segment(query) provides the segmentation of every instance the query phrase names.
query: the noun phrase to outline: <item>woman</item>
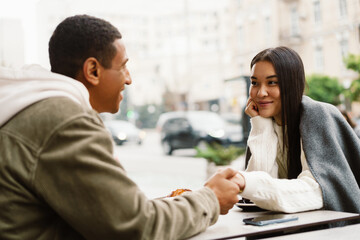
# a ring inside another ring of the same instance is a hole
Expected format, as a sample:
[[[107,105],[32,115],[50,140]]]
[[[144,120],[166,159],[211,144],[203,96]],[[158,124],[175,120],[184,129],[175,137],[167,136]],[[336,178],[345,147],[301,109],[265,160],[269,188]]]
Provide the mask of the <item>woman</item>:
[[[248,165],[246,171],[240,172],[245,181],[245,185],[241,191],[241,196],[250,199],[260,207],[271,210],[286,212],[297,212],[323,208],[329,210],[353,212],[360,213],[360,192],[359,188],[360,174],[360,142],[337,108],[328,104],[317,102],[303,95],[305,84],[305,77],[303,64],[301,59],[295,51],[286,47],[279,47],[263,50],[254,57],[251,63],[251,84],[249,97],[245,111],[251,118],[252,129],[249,136],[247,157]]]

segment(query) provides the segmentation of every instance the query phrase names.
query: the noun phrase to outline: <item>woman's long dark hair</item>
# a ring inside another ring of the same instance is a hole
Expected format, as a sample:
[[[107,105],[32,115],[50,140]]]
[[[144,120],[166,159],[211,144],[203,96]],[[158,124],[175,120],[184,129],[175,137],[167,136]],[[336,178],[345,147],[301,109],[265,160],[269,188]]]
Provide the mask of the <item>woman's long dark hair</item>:
[[[287,161],[288,171],[288,178],[291,179],[296,178],[300,173],[302,169],[300,156],[301,152],[300,136],[299,123],[300,125],[301,103],[305,85],[305,75],[303,63],[299,55],[292,49],[285,47],[278,47],[276,48],[271,48],[263,50],[254,57],[251,62],[251,69],[258,61],[267,61],[273,64],[279,83],[281,99],[281,118],[283,126],[287,125],[287,130],[285,133],[285,127],[282,128],[283,134],[283,144],[288,147]]]

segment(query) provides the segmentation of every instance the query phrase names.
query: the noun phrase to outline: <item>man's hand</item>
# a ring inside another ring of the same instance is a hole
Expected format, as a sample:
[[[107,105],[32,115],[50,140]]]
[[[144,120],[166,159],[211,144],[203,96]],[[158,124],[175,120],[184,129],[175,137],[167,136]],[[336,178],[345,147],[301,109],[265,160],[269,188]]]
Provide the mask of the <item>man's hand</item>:
[[[216,174],[211,177],[205,184],[205,186],[213,190],[218,199],[220,206],[220,214],[226,214],[233,206],[233,205],[239,201],[238,196],[240,189],[238,183],[238,179],[232,180],[238,172],[230,168],[219,170]]]
[[[241,193],[245,188],[245,179],[243,175],[238,172],[237,171],[237,175],[236,173],[235,176],[230,179],[232,181],[237,184],[239,188],[239,192]]]

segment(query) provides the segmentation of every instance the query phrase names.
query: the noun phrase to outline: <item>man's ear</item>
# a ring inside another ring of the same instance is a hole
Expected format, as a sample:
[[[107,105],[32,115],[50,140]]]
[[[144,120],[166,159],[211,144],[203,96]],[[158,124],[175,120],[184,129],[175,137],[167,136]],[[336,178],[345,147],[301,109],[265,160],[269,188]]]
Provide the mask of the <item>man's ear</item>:
[[[83,72],[85,80],[90,84],[94,86],[98,85],[100,81],[101,67],[100,63],[98,62],[96,58],[92,57],[86,59],[83,65]]]

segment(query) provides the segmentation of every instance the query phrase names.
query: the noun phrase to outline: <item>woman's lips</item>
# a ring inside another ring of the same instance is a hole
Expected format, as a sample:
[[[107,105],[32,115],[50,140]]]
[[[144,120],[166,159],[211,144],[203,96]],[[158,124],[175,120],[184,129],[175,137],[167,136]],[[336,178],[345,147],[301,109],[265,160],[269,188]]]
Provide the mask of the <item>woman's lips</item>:
[[[272,104],[272,101],[259,101],[258,103],[259,107],[266,107]]]

